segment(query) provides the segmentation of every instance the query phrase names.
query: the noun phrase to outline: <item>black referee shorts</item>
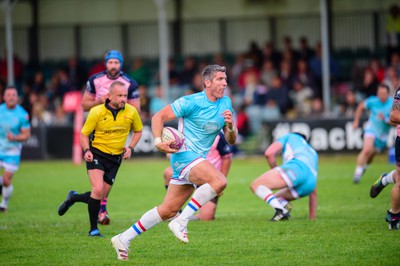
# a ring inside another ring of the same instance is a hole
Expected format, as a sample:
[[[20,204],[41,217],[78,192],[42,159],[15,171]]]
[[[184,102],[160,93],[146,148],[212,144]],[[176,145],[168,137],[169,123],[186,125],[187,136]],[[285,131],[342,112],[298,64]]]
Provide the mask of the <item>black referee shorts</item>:
[[[87,171],[88,170],[98,169],[104,171],[104,175],[103,178],[104,182],[112,186],[114,182],[118,171],[122,161],[122,155],[124,154],[118,155],[113,155],[105,153],[93,147],[90,148],[90,149],[93,155],[93,161],[91,162],[86,162]]]

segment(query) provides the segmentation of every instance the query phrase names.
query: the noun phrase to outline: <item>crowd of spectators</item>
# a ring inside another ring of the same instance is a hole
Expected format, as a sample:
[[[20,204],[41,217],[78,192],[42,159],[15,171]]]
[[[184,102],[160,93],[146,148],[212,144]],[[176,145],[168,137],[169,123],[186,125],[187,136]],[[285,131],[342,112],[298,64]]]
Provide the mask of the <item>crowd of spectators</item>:
[[[140,84],[139,90],[143,119],[148,119],[165,105],[181,95],[202,90],[201,73],[199,72],[206,64],[213,63],[226,66],[228,70],[228,93],[232,100],[237,113],[239,130],[243,137],[257,131],[263,120],[306,118],[317,117],[323,114],[333,117],[351,118],[358,103],[367,97],[376,93],[377,85],[382,82],[387,84],[393,93],[400,85],[400,54],[395,52],[390,55],[389,59],[372,57],[359,63],[355,60],[348,80],[338,78],[341,70],[334,54],[330,55],[330,85],[333,108],[329,113],[324,112],[322,97],[322,45],[318,43],[311,47],[305,37],[300,37],[296,50],[290,37],[284,37],[282,50],[277,50],[272,42],[268,42],[261,48],[255,42],[251,43],[247,52],[235,55],[216,55],[201,57],[189,56],[182,58],[171,58],[168,63],[170,87],[166,95],[159,83],[158,63],[156,59],[135,58],[123,70]],[[63,96],[70,91],[83,91],[89,75],[105,70],[103,59],[91,64],[83,64],[77,57],[72,57],[62,65],[47,69],[41,66],[33,68],[26,66],[15,56],[14,61],[14,70],[17,87],[19,88],[23,107],[30,113],[33,126],[63,125],[72,125],[73,115],[65,112],[62,107]],[[7,78],[6,60],[0,60],[0,91],[4,88]]]

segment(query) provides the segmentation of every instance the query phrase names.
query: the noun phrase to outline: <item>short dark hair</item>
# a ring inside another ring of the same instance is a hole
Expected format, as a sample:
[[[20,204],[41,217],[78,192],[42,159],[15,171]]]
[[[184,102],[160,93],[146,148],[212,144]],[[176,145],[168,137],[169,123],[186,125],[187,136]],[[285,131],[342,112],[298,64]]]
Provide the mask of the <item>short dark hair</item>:
[[[308,143],[309,140],[306,135],[303,134],[299,132],[293,132],[293,133],[298,135],[302,137],[303,139],[304,137],[304,141],[305,139]]]
[[[226,73],[226,69],[224,66],[220,66],[220,65],[215,64],[213,65],[208,65],[205,67],[204,68],[202,72],[202,79],[203,85],[205,88],[204,83],[205,80],[209,80],[211,81],[213,79],[216,72],[221,72]]]
[[[390,93],[390,89],[388,85],[384,83],[380,83],[378,86],[379,89],[381,87],[386,89],[388,93]]]

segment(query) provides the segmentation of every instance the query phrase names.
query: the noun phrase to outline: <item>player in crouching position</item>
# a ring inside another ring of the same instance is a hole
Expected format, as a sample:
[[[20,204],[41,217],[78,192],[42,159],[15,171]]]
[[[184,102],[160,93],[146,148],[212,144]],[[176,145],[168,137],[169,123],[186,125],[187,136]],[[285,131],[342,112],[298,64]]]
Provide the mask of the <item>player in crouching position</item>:
[[[133,106],[126,104],[128,91],[125,84],[119,81],[116,81],[111,84],[108,95],[108,99],[104,104],[93,107],[90,111],[87,119],[81,131],[80,137],[81,145],[83,150],[90,182],[92,188],[90,192],[79,194],[75,191],[70,191],[67,196],[66,200],[59,206],[58,213],[60,216],[64,215],[71,206],[76,202],[88,203],[88,208],[90,224],[89,236],[102,236],[97,227],[97,222],[101,199],[107,195],[113,184],[122,159],[129,159],[142,134],[142,123],[138,112]],[[134,133],[128,147],[125,147],[126,140],[131,130]],[[94,137],[90,146],[89,141],[89,135],[94,131]]]
[[[227,182],[225,176],[209,162],[206,158],[212,144],[221,129],[223,129],[225,138],[229,144],[234,144],[237,136],[237,130],[233,120],[231,99],[223,94],[227,86],[226,68],[218,65],[208,65],[203,69],[202,76],[204,91],[186,96],[181,97],[155,114],[152,119],[152,131],[155,138],[155,145],[157,149],[165,153],[171,153],[170,163],[173,169],[173,174],[166,195],[162,204],[148,211],[134,224],[121,234],[114,236],[111,240],[117,254],[117,260],[127,260],[130,242],[136,237],[159,223],[175,216],[184,203],[190,198],[189,202],[180,215],[172,220],[167,226],[181,242],[188,243],[187,230],[189,219],[196,211],[224,190]],[[179,118],[178,129],[184,134],[185,144],[178,150],[170,148],[170,144],[174,141],[162,142],[160,137],[165,122]],[[193,184],[200,186],[195,192]]]
[[[372,186],[370,192],[370,197],[375,198],[389,183],[394,183],[391,194],[391,209],[387,212],[386,219],[388,226],[389,230],[398,230],[400,226],[400,86],[396,92],[394,98],[392,109],[390,113],[390,121],[395,124],[397,124],[397,136],[395,142],[395,147],[396,169],[392,171],[388,174],[382,174],[378,179]]]
[[[279,138],[270,145],[265,152],[265,156],[271,169],[255,179],[251,185],[251,189],[253,193],[267,203],[276,210],[275,214],[271,220],[272,221],[288,220],[290,216],[291,206],[288,202],[302,197],[309,196],[309,219],[316,219],[317,199],[316,185],[318,169],[318,154],[308,143],[304,135],[297,133],[289,133]],[[276,157],[282,153],[283,162],[281,166],[277,166]],[[276,189],[281,189],[275,194],[271,191]]]

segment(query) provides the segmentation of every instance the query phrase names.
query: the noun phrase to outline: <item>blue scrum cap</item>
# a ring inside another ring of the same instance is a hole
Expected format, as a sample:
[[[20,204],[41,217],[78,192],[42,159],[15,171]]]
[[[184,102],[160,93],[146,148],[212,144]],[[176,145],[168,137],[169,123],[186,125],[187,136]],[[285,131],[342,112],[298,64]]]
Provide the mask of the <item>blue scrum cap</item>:
[[[116,59],[120,61],[121,67],[123,66],[123,58],[121,52],[120,52],[117,50],[111,50],[109,51],[108,51],[105,57],[105,64],[107,64],[107,61],[110,59]]]

